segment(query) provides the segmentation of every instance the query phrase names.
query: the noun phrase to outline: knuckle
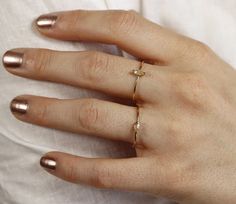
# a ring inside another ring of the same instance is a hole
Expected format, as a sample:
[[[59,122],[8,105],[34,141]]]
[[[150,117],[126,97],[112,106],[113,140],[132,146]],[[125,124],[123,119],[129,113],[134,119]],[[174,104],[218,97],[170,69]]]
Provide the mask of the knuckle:
[[[85,67],[82,71],[82,77],[90,83],[101,83],[106,79],[107,73],[109,69],[110,64],[110,60],[108,56],[106,54],[99,52],[93,51],[95,52],[89,52],[88,57],[88,59],[84,59],[88,62],[87,66],[82,66]],[[86,69],[87,67],[88,65],[88,69]]]
[[[193,40],[192,43],[194,44],[192,44],[196,49],[203,50],[208,50],[208,46],[204,43],[200,41],[196,40]]]
[[[170,137],[175,139],[179,137],[177,136],[180,136],[182,132],[180,122],[178,122],[174,120],[173,120],[167,124],[167,135]]]
[[[206,86],[206,81],[203,75],[199,73],[194,73],[192,74],[185,74],[185,76],[183,78],[183,84],[184,82],[183,86],[190,86],[188,87],[192,90],[191,91],[201,90],[205,90]]]
[[[212,52],[209,46],[202,42],[195,40],[192,41],[192,46],[191,44],[193,51],[194,55],[200,59],[204,59],[209,57]]]
[[[77,173],[78,175],[76,167],[73,165],[68,165],[68,168],[65,169],[65,176],[68,181],[72,182],[76,182],[77,178]]]
[[[182,184],[182,180],[180,168],[178,163],[176,160],[175,156],[169,155],[152,159],[152,163],[150,165],[153,172],[149,172],[153,175],[151,181],[149,182],[155,186],[155,190],[157,194],[168,197],[174,193],[177,193],[176,188]]]
[[[108,188],[112,187],[113,179],[114,178],[111,174],[110,169],[101,164],[94,165],[93,170],[93,177],[91,182],[93,186],[97,187],[98,188]]]
[[[130,11],[121,11],[115,14],[112,19],[110,24],[111,24],[110,26],[112,33],[124,35],[128,35],[132,34],[136,30],[138,22],[138,16],[137,12],[133,10],[128,10]]]
[[[34,71],[36,72],[37,76],[45,76],[48,71],[48,70],[51,66],[53,59],[53,53],[44,49],[40,49],[40,51],[39,49],[35,55],[34,56],[34,60],[33,58],[34,64]]]
[[[190,183],[188,180],[187,176],[186,176],[188,173],[185,168],[183,162],[180,162],[174,159],[173,158],[171,164],[168,165],[168,170],[165,179],[165,185],[168,190],[167,192],[170,194],[175,194],[177,197],[182,198],[184,195],[185,197],[186,192],[188,192],[188,187],[190,187]]]
[[[170,170],[168,176],[168,181],[167,185],[170,187],[170,191],[180,198],[178,199],[182,199],[185,197],[190,195],[190,189],[194,189],[196,183],[199,179],[200,174],[198,173],[198,169],[199,167],[194,160],[182,160],[175,158],[172,162]]]
[[[196,108],[196,107],[200,107],[205,104],[208,97],[209,92],[209,88],[208,83],[204,76],[200,73],[195,72],[193,73],[177,74],[172,82],[172,90],[174,90],[175,94],[179,100],[180,99],[185,105],[189,105]]]
[[[41,124],[45,124],[46,122],[47,120],[48,122],[48,115],[50,114],[49,111],[48,104],[45,104],[43,103],[39,106],[41,107],[36,109],[38,110],[35,109],[36,113],[35,113],[37,117],[38,122]]]
[[[88,131],[97,131],[103,120],[103,118],[106,118],[102,115],[104,115],[99,107],[97,99],[86,99],[88,100],[84,100],[80,106],[79,111],[78,109],[78,114],[76,114],[76,117],[78,117],[78,120],[80,127]]]

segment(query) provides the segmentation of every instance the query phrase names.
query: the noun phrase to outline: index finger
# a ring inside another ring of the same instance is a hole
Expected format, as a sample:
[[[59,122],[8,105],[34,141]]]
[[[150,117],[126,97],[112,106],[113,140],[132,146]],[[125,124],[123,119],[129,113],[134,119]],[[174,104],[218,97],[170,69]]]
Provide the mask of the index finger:
[[[126,51],[140,58],[145,59],[156,60],[166,62],[170,61],[176,58],[176,55],[183,52],[187,48],[186,43],[189,39],[179,35],[152,22],[144,18],[134,11],[122,11],[118,10],[98,11],[75,10],[75,11],[58,12],[40,16],[35,23],[41,33],[47,36],[63,40],[90,41],[117,45]]]

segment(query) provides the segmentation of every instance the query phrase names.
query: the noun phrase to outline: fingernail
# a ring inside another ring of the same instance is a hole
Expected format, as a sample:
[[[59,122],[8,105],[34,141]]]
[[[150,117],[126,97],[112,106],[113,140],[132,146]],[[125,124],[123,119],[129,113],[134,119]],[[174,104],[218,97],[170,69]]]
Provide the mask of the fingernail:
[[[56,162],[53,158],[47,157],[46,158],[45,156],[41,158],[40,161],[40,165],[45,168],[47,169],[54,170],[56,169]]]
[[[36,25],[40,28],[50,28],[56,23],[57,17],[56,15],[43,15],[39,17],[38,18],[36,21]]]
[[[26,114],[28,109],[28,104],[26,100],[14,99],[13,99],[10,105],[10,108],[13,113],[24,114]]]
[[[5,67],[10,68],[18,68],[22,65],[23,61],[23,57],[24,55],[25,54],[21,53],[14,51],[7,51],[4,55],[2,60]]]

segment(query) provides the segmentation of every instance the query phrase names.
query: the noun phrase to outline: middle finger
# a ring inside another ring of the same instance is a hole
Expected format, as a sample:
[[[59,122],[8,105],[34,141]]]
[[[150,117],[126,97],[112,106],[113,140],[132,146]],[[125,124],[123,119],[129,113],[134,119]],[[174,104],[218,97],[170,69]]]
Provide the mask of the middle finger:
[[[134,84],[136,76],[132,75],[132,70],[138,69],[140,65],[139,61],[127,59],[120,57],[100,52],[91,51],[73,52],[68,52],[56,51],[45,49],[17,49],[6,52],[3,58],[3,62],[8,71],[19,76],[40,80],[44,80],[62,83],[92,89],[121,97],[132,98]],[[138,85],[137,94],[137,99],[148,102],[150,89],[149,85],[152,84],[154,72],[156,72],[158,66],[154,66],[149,64],[144,64],[142,70],[146,72],[145,77],[142,77]]]

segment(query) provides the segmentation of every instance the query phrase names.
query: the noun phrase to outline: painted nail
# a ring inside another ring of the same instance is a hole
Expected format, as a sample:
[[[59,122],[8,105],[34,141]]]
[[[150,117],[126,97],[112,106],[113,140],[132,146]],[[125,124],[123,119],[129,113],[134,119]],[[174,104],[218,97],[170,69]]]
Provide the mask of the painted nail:
[[[26,100],[14,99],[13,99],[10,105],[10,108],[13,113],[24,114],[26,114],[29,106],[28,105],[27,101]]]
[[[25,54],[14,51],[7,51],[4,55],[2,59],[4,66],[8,68],[18,68],[22,65],[23,61],[23,57],[24,55]]]
[[[39,17],[38,18],[36,21],[36,25],[40,28],[50,28],[56,23],[57,17],[58,16],[52,15],[43,15]]]
[[[54,170],[56,169],[56,161],[52,158],[43,156],[40,160],[40,165],[45,168],[47,169]]]

